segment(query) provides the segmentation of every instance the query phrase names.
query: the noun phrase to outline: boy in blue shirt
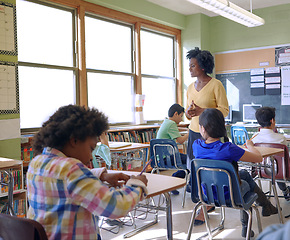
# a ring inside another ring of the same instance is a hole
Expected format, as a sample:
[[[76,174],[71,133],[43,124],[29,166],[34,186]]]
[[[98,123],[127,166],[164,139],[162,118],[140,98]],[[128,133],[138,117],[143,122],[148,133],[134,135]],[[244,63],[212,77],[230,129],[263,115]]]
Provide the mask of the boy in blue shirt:
[[[182,121],[182,118],[184,113],[184,109],[181,105],[177,104],[174,104],[169,108],[168,113],[168,118],[165,119],[161,125],[157,133],[157,139],[171,139],[176,141],[177,143],[182,144],[188,139],[188,133],[182,136],[181,135],[178,128],[178,124]],[[182,170],[178,170],[180,171],[175,172],[172,176],[181,178],[185,178],[185,172]],[[184,164],[186,164],[187,155],[185,154],[180,153],[181,161]],[[171,192],[175,195],[179,195],[179,190],[175,190]]]

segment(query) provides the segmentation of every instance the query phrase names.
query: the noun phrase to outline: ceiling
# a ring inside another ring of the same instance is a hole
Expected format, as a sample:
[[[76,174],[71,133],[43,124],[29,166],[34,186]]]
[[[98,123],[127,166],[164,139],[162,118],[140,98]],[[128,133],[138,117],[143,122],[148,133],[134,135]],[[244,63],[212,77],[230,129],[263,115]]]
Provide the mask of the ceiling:
[[[148,1],[163,7],[182,14],[185,15],[189,15],[198,13],[202,13],[211,17],[213,16],[217,16],[216,14],[199,7],[195,5],[187,0],[146,0]],[[289,4],[290,2],[289,0],[252,0],[252,10],[256,9],[268,7],[275,6],[283,4]],[[250,9],[251,0],[231,0],[229,1],[247,10],[251,10]]]

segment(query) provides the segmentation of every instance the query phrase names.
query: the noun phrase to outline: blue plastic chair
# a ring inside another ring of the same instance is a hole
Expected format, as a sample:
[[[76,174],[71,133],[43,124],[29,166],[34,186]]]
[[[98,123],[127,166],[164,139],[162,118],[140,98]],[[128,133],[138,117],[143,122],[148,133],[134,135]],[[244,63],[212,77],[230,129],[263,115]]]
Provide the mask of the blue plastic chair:
[[[260,216],[257,208],[254,204],[254,202],[258,197],[256,193],[250,192],[242,193],[238,175],[232,163],[221,160],[199,159],[193,159],[191,162],[191,178],[192,182],[191,191],[191,198],[194,203],[197,203],[194,208],[188,232],[187,240],[190,239],[194,221],[197,210],[201,205],[203,208],[207,230],[207,234],[210,239],[219,232],[224,229],[225,212],[225,208],[232,208],[246,211],[248,215],[248,223],[246,239],[250,239],[251,228],[252,224],[252,207],[256,212],[256,214],[259,232],[263,231],[262,230]],[[206,209],[206,205],[221,207],[221,221],[218,227],[212,230],[211,230]]]
[[[166,139],[151,139],[150,144],[150,150],[151,158],[153,158],[151,164],[152,169],[151,173],[155,172],[160,173],[160,170],[183,170],[185,173],[185,179],[187,183],[189,176],[186,164],[182,164],[180,154],[176,143],[174,140]],[[182,203],[182,207],[184,207],[185,198],[186,192],[186,186],[185,184],[184,191],[183,199]]]
[[[244,126],[231,126],[231,134],[232,142],[237,145],[243,145],[249,137],[246,129]]]

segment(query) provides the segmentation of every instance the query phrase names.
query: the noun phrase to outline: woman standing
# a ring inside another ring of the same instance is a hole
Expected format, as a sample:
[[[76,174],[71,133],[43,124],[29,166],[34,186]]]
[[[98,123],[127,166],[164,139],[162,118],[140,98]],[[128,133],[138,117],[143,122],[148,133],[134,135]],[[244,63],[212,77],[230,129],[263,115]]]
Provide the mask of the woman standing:
[[[195,81],[189,85],[187,92],[187,100],[185,116],[191,121],[189,126],[188,149],[187,148],[188,161],[187,162],[189,170],[190,161],[194,158],[192,149],[192,145],[195,140],[201,138],[199,131],[199,116],[205,109],[210,108],[216,108],[222,112],[224,116],[227,116],[229,112],[228,102],[225,89],[220,81],[207,75],[213,73],[214,63],[214,59],[211,53],[205,50],[201,50],[197,47],[187,52],[187,59],[189,59],[189,70],[192,77],[196,77]]]
[[[187,52],[187,59],[189,59],[189,70],[192,77],[196,77],[195,81],[189,85],[187,92],[187,99],[186,110],[185,115],[191,122],[189,126],[189,132],[187,152],[187,168],[190,169],[190,161],[194,158],[192,146],[195,140],[201,138],[201,135],[199,129],[199,117],[205,109],[210,108],[216,108],[221,111],[224,116],[227,116],[229,111],[228,102],[225,89],[220,81],[207,75],[213,73],[214,63],[214,59],[211,53],[205,50],[201,50],[197,47]],[[203,214],[197,214],[199,215],[195,218],[194,225],[200,225],[204,223],[204,218]],[[210,212],[214,210],[214,207],[207,207],[207,211]],[[191,190],[190,183],[187,187],[187,191]]]

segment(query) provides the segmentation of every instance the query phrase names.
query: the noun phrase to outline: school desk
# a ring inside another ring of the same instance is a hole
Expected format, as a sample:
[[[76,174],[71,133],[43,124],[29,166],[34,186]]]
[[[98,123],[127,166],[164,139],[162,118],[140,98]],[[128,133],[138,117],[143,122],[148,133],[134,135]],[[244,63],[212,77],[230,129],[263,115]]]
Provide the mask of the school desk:
[[[172,213],[171,198],[169,192],[185,186],[186,182],[185,179],[177,178],[169,176],[157,174],[144,173],[148,180],[147,186],[148,194],[145,198],[150,198],[159,195],[163,194],[165,198],[165,207],[159,206],[155,206],[140,204],[140,206],[147,208],[151,208],[155,210],[160,210],[166,212],[167,226],[167,239],[172,240],[173,238],[172,217]],[[158,216],[157,213],[155,219],[151,222],[145,225],[131,231],[124,235],[124,238],[128,238],[142,231],[158,222]],[[126,171],[120,171],[129,175],[138,175],[140,172]],[[117,172],[113,170],[109,170],[109,172]]]
[[[271,165],[270,165],[259,163],[241,162],[240,160],[239,165],[244,166],[256,167],[260,168],[262,167],[267,168],[271,168],[271,185],[273,189],[274,195],[274,196],[278,210],[278,215],[280,223],[284,223],[280,206],[279,198],[277,193],[275,175],[275,167],[273,155],[281,153],[285,152],[284,151],[283,149],[266,147],[255,147],[261,154],[263,158],[265,158],[269,157],[270,161],[271,161]],[[239,146],[242,147],[242,148],[248,150],[243,146]]]

